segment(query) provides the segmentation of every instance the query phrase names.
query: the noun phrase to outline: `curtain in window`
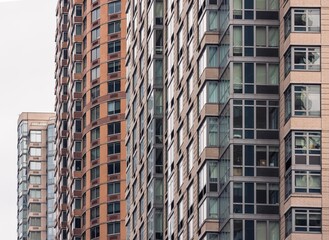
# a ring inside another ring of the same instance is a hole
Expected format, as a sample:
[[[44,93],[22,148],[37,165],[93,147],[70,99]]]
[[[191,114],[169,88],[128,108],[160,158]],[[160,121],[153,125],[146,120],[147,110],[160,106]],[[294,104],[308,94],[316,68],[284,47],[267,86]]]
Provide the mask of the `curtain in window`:
[[[242,46],[242,27],[233,27],[233,46]]]
[[[233,84],[234,92],[242,93],[242,64],[238,63],[234,64],[233,65]]]
[[[279,81],[279,65],[275,64],[271,64],[269,65],[268,76],[268,84],[273,85],[278,85]]]
[[[264,85],[266,85],[267,80],[266,77],[266,65],[264,64],[256,64],[256,80],[257,84]]]
[[[256,229],[256,233],[257,239],[265,239],[267,238],[266,233],[266,225],[267,225],[265,221],[257,221]]]
[[[216,82],[208,82],[208,102],[211,103],[218,103],[218,83]]]
[[[266,45],[266,27],[257,27],[256,30],[256,46],[260,47],[258,46],[265,47]]]
[[[210,46],[208,49],[208,67],[218,67],[218,47],[214,46]]]
[[[266,10],[266,0],[256,0],[256,9],[259,10]]]
[[[207,12],[209,13],[209,23],[208,28],[209,26],[209,31],[216,31],[218,28],[218,15],[217,13],[219,12],[215,11],[211,11]]]
[[[276,27],[269,27],[268,37],[268,41],[269,47],[278,47],[279,45],[279,29]]]
[[[302,188],[306,189],[307,187],[307,179],[306,172],[303,172],[304,175],[296,175],[295,178],[295,186],[298,188]]]
[[[309,175],[309,187],[313,189],[320,189],[321,187],[321,176],[319,175]]]
[[[279,8],[279,0],[268,0],[268,9],[271,10],[278,10]]]
[[[241,10],[242,8],[242,0],[234,0],[233,3],[233,9],[236,10]]]
[[[270,222],[269,225],[269,240],[279,240],[279,223],[277,222]],[[266,239],[265,237],[264,239]]]

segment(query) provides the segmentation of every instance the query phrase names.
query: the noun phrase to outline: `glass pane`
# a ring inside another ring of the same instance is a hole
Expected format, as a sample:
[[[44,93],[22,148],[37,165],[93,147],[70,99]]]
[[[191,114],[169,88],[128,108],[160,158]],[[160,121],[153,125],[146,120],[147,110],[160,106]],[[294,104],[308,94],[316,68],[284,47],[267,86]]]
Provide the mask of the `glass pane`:
[[[266,76],[266,65],[264,64],[257,64],[256,67],[256,80],[257,84],[261,84],[265,85],[267,81]]]
[[[263,222],[257,221],[256,229],[256,233],[257,239],[266,239],[266,222]]]
[[[256,30],[256,46],[266,46],[266,27],[257,27]]]

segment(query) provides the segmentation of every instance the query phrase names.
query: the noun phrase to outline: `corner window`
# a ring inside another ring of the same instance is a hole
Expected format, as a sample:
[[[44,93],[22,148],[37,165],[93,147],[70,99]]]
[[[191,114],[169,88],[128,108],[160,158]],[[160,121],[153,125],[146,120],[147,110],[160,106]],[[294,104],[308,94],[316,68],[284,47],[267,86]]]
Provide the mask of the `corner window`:
[[[290,234],[294,232],[321,233],[322,224],[321,219],[322,215],[321,213],[321,209],[313,208],[308,209],[306,208],[291,208],[285,215],[285,233],[286,237],[290,235]]]
[[[204,148],[209,147],[214,147],[219,146],[219,123],[218,118],[214,117],[207,117],[203,124],[202,124],[200,129],[198,130],[199,148],[199,155],[201,154]]]
[[[286,15],[284,18],[285,36],[286,38],[292,32],[320,32],[320,9],[302,9],[292,8]]]
[[[300,71],[302,70],[307,71],[320,71],[320,60],[321,62],[320,53],[320,47],[309,47],[295,46],[288,49],[284,56],[285,60],[285,75],[288,75],[290,71],[295,71],[293,70]]]
[[[292,85],[286,90],[285,94],[285,117],[286,121],[292,116],[310,116],[315,117],[320,116],[321,111],[321,107],[320,103],[321,99],[320,90],[320,85]]]

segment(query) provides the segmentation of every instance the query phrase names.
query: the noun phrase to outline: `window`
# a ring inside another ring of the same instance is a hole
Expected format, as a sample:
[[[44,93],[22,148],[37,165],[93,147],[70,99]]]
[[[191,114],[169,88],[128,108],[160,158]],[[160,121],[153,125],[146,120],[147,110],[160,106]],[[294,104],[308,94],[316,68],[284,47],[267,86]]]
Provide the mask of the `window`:
[[[320,233],[321,231],[322,226],[321,217],[321,209],[313,208],[308,209],[304,208],[291,208],[285,215],[285,226],[286,224],[285,231],[286,237],[292,233],[297,232]]]
[[[279,8],[279,0],[256,0],[256,9],[259,10],[278,10]]]
[[[37,199],[41,199],[41,190],[33,189],[31,189],[30,192],[30,194],[29,194],[31,198]]]
[[[120,232],[120,222],[112,222],[108,223],[108,234],[119,234]]]
[[[314,9],[316,8],[308,9],[292,8],[286,15],[284,18],[285,36],[286,38],[290,33],[291,32],[320,32],[320,9]]]
[[[320,71],[320,47],[309,47],[295,46],[288,49],[284,56],[285,60],[285,75],[288,75],[290,71],[294,70],[301,71],[299,70],[312,71]]]
[[[203,36],[204,36],[205,32],[210,31],[218,31],[219,27],[219,13],[216,9],[216,11],[212,10],[207,10],[205,14],[203,16],[201,21],[199,25],[199,40],[200,42]]]
[[[39,212],[40,214],[41,210],[41,204],[37,203],[31,203],[29,208],[30,212]]]
[[[108,102],[108,115],[111,115],[120,113],[120,100],[114,100],[116,101],[112,101]]]
[[[187,114],[187,129],[188,131],[187,130],[188,134],[191,130],[193,126],[193,107]]]
[[[94,22],[100,18],[100,8],[96,8],[98,9],[93,10],[91,16],[91,21]]]
[[[109,22],[108,25],[108,34],[112,34],[118,32],[122,31],[121,30],[121,22],[119,21],[112,21],[114,22]]]
[[[112,2],[108,4],[108,13],[111,14],[117,13],[121,12],[121,1],[114,1],[116,2]]]
[[[277,27],[263,27],[257,26],[256,29],[256,47],[278,47],[279,45],[279,28]]]
[[[292,193],[321,193],[321,171],[317,171],[295,170],[291,170],[286,174],[285,179],[285,193],[286,199]]]
[[[289,87],[285,93],[285,116],[286,122],[291,116],[311,116],[313,117],[320,116],[320,110],[321,106],[320,103],[321,99],[320,90],[320,85],[293,85]]]
[[[91,130],[91,141],[94,141],[100,138],[100,129],[101,128],[97,127]]]
[[[202,127],[198,130],[199,148],[199,154],[201,154],[201,153],[205,147],[212,147],[219,146],[219,123],[218,118],[214,117],[208,117],[201,126]]]
[[[108,208],[107,213],[110,214],[116,214],[120,213],[120,202],[112,202],[108,203]]]
[[[177,180],[178,184],[178,188],[180,188],[182,186],[183,182],[183,174],[184,176],[183,169],[183,164],[181,160],[178,164],[177,168],[178,172],[178,178]]]
[[[291,131],[285,139],[285,151],[286,171],[293,165],[297,164],[308,165],[321,165],[321,133],[317,131],[312,132],[302,131]]]
[[[120,91],[121,87],[119,86],[121,85],[120,80],[116,80],[112,81],[109,81],[108,84],[108,93],[111,93]]]
[[[30,142],[41,142],[41,131],[31,130],[30,133]]]
[[[108,43],[108,54],[113,54],[111,53],[119,52],[121,48],[121,44],[120,40],[116,40],[118,41],[112,41]]]
[[[41,162],[36,162],[30,161],[29,166],[30,170],[41,170]]]
[[[95,187],[91,189],[90,192],[90,199],[91,201],[97,198],[99,198],[99,187]]]
[[[91,61],[93,61],[100,58],[100,47],[97,47],[91,50]]]
[[[100,151],[99,147],[98,147],[91,149],[91,153],[90,151],[91,157],[91,161],[98,159],[99,159],[100,155]]]
[[[207,45],[205,49],[201,55],[201,56],[198,61],[199,77],[202,74],[205,68],[218,67],[219,65],[219,47],[215,45]]]
[[[75,35],[81,35],[82,33],[82,25],[80,24],[76,24],[75,27]]]
[[[111,122],[113,123],[109,123],[108,126],[108,135],[117,134],[119,134],[121,131],[121,123],[119,122]]]
[[[100,67],[96,67],[92,69],[91,70],[91,81],[95,80],[100,77]]]
[[[95,167],[91,169],[90,172],[90,180],[93,181],[95,179],[99,178],[100,174],[100,170],[99,167]]]
[[[205,85],[203,87],[198,96],[198,100],[199,104],[198,103],[199,108],[199,112],[202,110],[203,106],[207,103],[218,103],[219,101],[219,83],[216,81],[207,81]]]
[[[120,192],[120,182],[111,182],[113,183],[108,183],[108,195],[115,194],[119,194]]]
[[[99,206],[95,206],[97,207],[94,207],[90,209],[90,220],[92,220],[99,217]]]
[[[29,234],[29,239],[40,240],[41,240],[41,232],[39,231],[30,231]]]
[[[100,38],[100,28],[99,27],[97,28],[93,30],[92,30],[91,34],[92,34],[91,40],[92,42]]]
[[[30,184],[34,185],[35,184],[41,184],[41,176],[31,175],[29,180]]]
[[[120,172],[120,162],[118,161],[119,162],[114,162],[108,163],[108,175],[115,174],[121,173]]]
[[[92,88],[90,92],[91,96],[91,100],[93,100],[99,97],[100,93],[100,87],[99,86],[95,86],[97,87]]]
[[[35,157],[41,156],[41,148],[30,148],[30,155],[33,156],[37,156]]]
[[[97,118],[98,120],[100,116],[98,115],[100,114],[99,111],[100,113],[99,105],[96,106],[92,108],[91,109],[91,114],[90,112],[91,116],[91,122],[93,122],[97,120]]]
[[[112,142],[114,143],[109,143],[108,146],[108,155],[115,154],[121,153],[120,152],[120,142]]]
[[[108,73],[112,73],[121,71],[121,67],[120,60],[115,60],[117,61],[112,61],[108,63]]]
[[[100,233],[99,226],[94,226],[96,227],[92,227],[90,230],[90,239],[98,238],[100,235]]]
[[[188,146],[187,151],[188,166],[188,170],[189,174],[192,169],[193,167],[193,157],[194,159],[193,153],[194,149],[193,148],[193,142]]]

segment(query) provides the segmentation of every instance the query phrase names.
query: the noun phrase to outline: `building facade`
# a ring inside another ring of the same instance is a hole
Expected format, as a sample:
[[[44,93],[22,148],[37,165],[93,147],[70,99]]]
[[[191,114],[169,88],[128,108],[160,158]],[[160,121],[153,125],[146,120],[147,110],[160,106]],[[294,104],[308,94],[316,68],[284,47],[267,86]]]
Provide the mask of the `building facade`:
[[[126,223],[127,239],[172,239],[233,240],[328,239],[328,226],[327,150],[322,148],[327,142],[327,59],[326,55],[329,42],[327,35],[328,1],[274,0],[203,0],[195,1],[153,0],[147,1],[128,1],[126,6],[127,22],[127,105],[126,113],[127,127],[126,145],[127,149],[127,187],[126,191],[127,211]]]
[[[93,0],[59,0],[57,5],[56,60],[56,85],[55,89],[56,101],[56,152],[56,184],[55,188],[56,198],[55,208],[56,216],[55,226],[56,230],[56,240],[66,239],[76,240],[85,239],[125,239],[125,183],[126,153],[124,140],[126,128],[125,121],[125,47],[125,1]]]
[[[25,112],[20,114],[18,121],[18,126],[17,130],[18,134],[18,157],[17,165],[18,169],[17,180],[17,205],[18,209],[17,216],[18,223],[17,228],[17,240],[29,240],[54,239],[54,190],[54,144],[55,134],[54,129],[55,117],[55,113],[35,113]]]

